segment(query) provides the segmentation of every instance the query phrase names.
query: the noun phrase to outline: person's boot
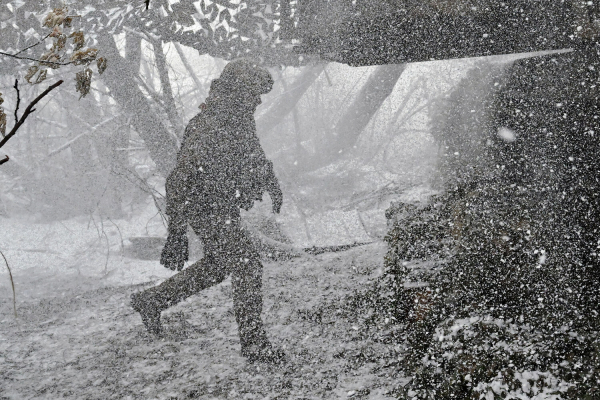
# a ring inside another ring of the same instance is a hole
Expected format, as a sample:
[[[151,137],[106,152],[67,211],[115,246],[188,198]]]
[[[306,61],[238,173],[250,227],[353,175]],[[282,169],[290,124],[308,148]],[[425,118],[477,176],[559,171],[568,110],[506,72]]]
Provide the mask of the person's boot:
[[[246,358],[249,363],[261,362],[275,364],[283,364],[287,362],[285,353],[280,348],[274,348],[267,338],[265,333],[261,330],[259,334],[250,338],[241,338],[241,355]]]
[[[162,329],[160,319],[161,313],[161,309],[151,294],[144,292],[139,292],[131,295],[131,302],[132,308],[140,314],[144,325],[147,331],[154,334],[159,335],[162,333]]]

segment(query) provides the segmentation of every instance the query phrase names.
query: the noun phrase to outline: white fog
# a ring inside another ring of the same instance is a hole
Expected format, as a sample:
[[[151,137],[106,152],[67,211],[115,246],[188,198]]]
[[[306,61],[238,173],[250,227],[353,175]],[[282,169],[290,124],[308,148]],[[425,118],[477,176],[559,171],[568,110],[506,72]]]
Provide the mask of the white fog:
[[[581,1],[504,3],[480,0],[428,1],[179,0],[38,2],[29,0],[1,0],[0,19],[0,399],[600,399],[599,238],[600,215],[598,91],[600,12],[594,3]]]

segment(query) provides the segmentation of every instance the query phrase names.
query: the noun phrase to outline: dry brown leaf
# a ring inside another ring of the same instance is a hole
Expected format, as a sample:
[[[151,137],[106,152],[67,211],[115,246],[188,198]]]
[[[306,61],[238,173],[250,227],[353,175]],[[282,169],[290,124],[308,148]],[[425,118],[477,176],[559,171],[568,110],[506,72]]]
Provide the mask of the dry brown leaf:
[[[107,66],[107,59],[103,57],[101,57],[97,59],[97,66],[99,74],[101,74],[106,70]]]
[[[76,51],[81,49],[85,44],[85,40],[84,33],[81,31],[76,31],[78,32],[74,32],[68,37],[73,38],[73,42]]]
[[[70,59],[73,64],[77,65],[86,64],[86,65],[96,59],[98,50],[95,48],[90,48],[86,50],[81,50],[76,52],[72,55]]]
[[[86,68],[85,70],[81,71],[76,74],[76,91],[81,92],[80,98],[85,96],[89,93],[91,85],[91,80],[93,72],[90,68]]]
[[[63,34],[62,29],[58,25],[54,27],[52,31],[49,35],[49,37],[55,37],[57,38]]]
[[[53,45],[52,50],[55,51],[59,51],[63,50],[66,44],[67,39],[66,35],[63,34],[58,37],[57,38]]]
[[[32,84],[31,79],[34,75],[38,72],[39,68],[38,66],[31,66],[28,70],[28,71],[24,78],[28,83]]]
[[[0,134],[4,137],[6,134],[7,121],[7,117],[6,114],[2,108],[0,108]]]
[[[63,26],[66,28],[67,28],[71,27],[73,19],[72,17],[66,17],[63,22]]]
[[[45,26],[49,28],[53,28],[63,23],[66,17],[67,9],[66,7],[64,8],[56,8],[48,14],[45,18],[43,22],[43,26]]]
[[[34,84],[38,84],[42,82],[46,79],[47,75],[47,70],[45,69],[40,71],[34,83]]]
[[[59,68],[60,66],[59,62],[61,61],[61,56],[53,51],[54,50],[50,50],[50,51],[44,54],[40,57],[40,64],[55,69]]]

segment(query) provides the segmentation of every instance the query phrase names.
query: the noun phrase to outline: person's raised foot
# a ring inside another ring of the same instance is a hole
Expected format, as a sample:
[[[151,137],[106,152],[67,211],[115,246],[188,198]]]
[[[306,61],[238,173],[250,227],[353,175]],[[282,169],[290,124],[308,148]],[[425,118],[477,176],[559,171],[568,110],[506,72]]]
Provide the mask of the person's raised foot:
[[[131,302],[132,308],[140,314],[144,325],[147,331],[152,334],[159,335],[162,333],[162,329],[160,320],[161,312],[153,302],[145,298],[144,293],[135,293],[131,295]]]

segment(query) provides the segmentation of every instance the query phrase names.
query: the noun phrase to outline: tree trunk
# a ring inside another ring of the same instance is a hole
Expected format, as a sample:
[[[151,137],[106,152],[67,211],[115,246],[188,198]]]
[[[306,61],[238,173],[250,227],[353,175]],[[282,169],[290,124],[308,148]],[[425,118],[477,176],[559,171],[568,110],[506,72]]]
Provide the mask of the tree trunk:
[[[293,110],[300,99],[308,89],[316,80],[324,70],[325,65],[319,64],[308,69],[290,85],[291,89],[288,91],[273,105],[257,120],[257,130],[259,133],[266,133],[270,131],[281,122]]]
[[[162,42],[160,39],[152,42],[155,58],[156,66],[159,74],[159,78],[161,85],[161,89],[166,113],[172,128],[182,138],[184,128],[177,112],[174,96],[168,72],[168,64],[164,52]]]
[[[305,161],[305,165],[311,170],[330,164],[353,147],[359,136],[387,98],[392,92],[398,80],[405,69],[405,64],[380,66],[373,72],[333,129],[333,133],[324,140],[323,151],[319,152],[314,156]]]
[[[129,61],[120,56],[112,34],[103,34],[98,36],[99,44],[110,63],[102,77],[111,94],[124,110],[132,116],[131,123],[148,148],[150,156],[155,163],[160,174],[164,176],[168,175],[175,165],[177,147],[175,138],[170,135],[162,121],[151,108],[146,97],[135,81],[137,71],[132,70]]]

